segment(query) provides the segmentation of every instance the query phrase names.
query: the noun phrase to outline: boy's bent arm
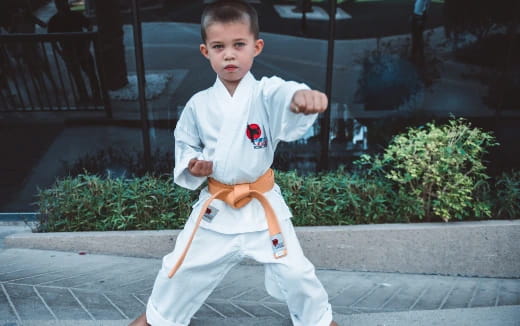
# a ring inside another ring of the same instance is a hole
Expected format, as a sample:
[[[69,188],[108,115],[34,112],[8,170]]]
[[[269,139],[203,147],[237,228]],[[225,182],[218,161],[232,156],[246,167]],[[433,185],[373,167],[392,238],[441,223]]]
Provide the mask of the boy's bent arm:
[[[174,182],[180,186],[192,190],[197,188],[206,180],[206,176],[199,176],[193,175],[190,171],[190,163],[193,159],[202,160],[203,155],[202,153],[203,149],[195,119],[190,103],[188,103],[183,111],[175,129],[174,135],[175,139],[175,167],[173,172]]]
[[[188,169],[190,173],[194,176],[200,177],[204,177],[210,176],[213,172],[213,162],[210,161],[200,160],[194,158],[189,161],[188,165]]]
[[[194,159],[199,161],[202,157],[202,147],[186,141],[187,137],[180,129],[175,129],[175,157],[174,178],[174,182],[180,186],[192,190],[198,188],[205,180],[207,176],[196,176],[190,172],[191,161]]]
[[[273,141],[275,144],[281,141],[289,142],[294,141],[302,137],[313,124],[317,117],[317,113],[309,114],[302,114],[291,111],[291,107],[294,96],[299,90],[311,90],[306,84],[289,81],[285,81],[278,77],[262,78],[262,91],[264,98],[264,102],[267,108],[267,112]]]

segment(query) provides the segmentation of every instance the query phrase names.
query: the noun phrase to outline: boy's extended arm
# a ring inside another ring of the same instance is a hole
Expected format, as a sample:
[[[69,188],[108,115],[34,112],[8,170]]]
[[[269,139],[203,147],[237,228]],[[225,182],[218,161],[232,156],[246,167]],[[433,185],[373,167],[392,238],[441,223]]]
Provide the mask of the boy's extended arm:
[[[321,92],[309,89],[307,85],[290,81],[285,81],[277,77],[262,79],[262,91],[268,114],[272,138],[275,146],[280,141],[284,141],[288,142],[297,140],[305,135],[311,127],[316,119],[318,113],[325,111],[328,103],[327,97]]]

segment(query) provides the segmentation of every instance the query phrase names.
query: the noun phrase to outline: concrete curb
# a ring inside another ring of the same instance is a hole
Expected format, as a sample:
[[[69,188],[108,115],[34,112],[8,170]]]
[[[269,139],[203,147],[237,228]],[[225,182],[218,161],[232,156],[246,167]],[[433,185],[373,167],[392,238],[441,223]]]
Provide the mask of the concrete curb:
[[[307,256],[318,268],[336,269],[356,271],[416,273],[467,276],[519,278],[520,274],[520,220],[494,220],[490,221],[442,223],[395,224],[320,227],[297,227],[296,230],[302,246]],[[168,230],[166,231],[130,231],[39,233],[21,233],[8,236],[4,242],[4,247],[9,247],[67,251],[82,251],[103,254],[155,258],[159,258],[171,251],[180,230]]]

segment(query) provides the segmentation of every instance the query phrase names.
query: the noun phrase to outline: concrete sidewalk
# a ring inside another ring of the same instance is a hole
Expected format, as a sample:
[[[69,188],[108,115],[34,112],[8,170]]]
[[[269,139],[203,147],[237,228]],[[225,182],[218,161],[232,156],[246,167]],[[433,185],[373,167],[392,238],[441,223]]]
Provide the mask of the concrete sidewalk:
[[[0,248],[0,325],[125,325],[143,311],[162,260],[152,258],[139,258],[91,254],[87,252],[68,252],[10,248]],[[387,273],[350,272],[320,269],[316,272],[329,294],[336,319],[343,325],[520,325],[520,279],[454,277],[430,275]],[[263,266],[251,264],[241,264],[234,268],[219,285],[196,315],[191,325],[195,326],[244,325],[291,325],[286,305],[269,296],[263,286]],[[20,226],[0,227],[0,237],[11,233],[28,231]]]

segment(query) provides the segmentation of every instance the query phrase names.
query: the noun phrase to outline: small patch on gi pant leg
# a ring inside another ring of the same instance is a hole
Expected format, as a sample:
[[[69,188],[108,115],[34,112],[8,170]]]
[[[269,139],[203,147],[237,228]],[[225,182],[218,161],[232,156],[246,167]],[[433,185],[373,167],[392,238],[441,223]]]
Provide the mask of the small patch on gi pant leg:
[[[214,218],[218,213],[219,211],[217,208],[213,207],[210,205],[206,210],[206,211],[203,216],[203,220],[209,223],[211,223]]]
[[[271,235],[271,240],[274,254],[275,258],[279,258],[284,257],[287,253],[283,237],[281,233],[279,233],[272,236]]]

